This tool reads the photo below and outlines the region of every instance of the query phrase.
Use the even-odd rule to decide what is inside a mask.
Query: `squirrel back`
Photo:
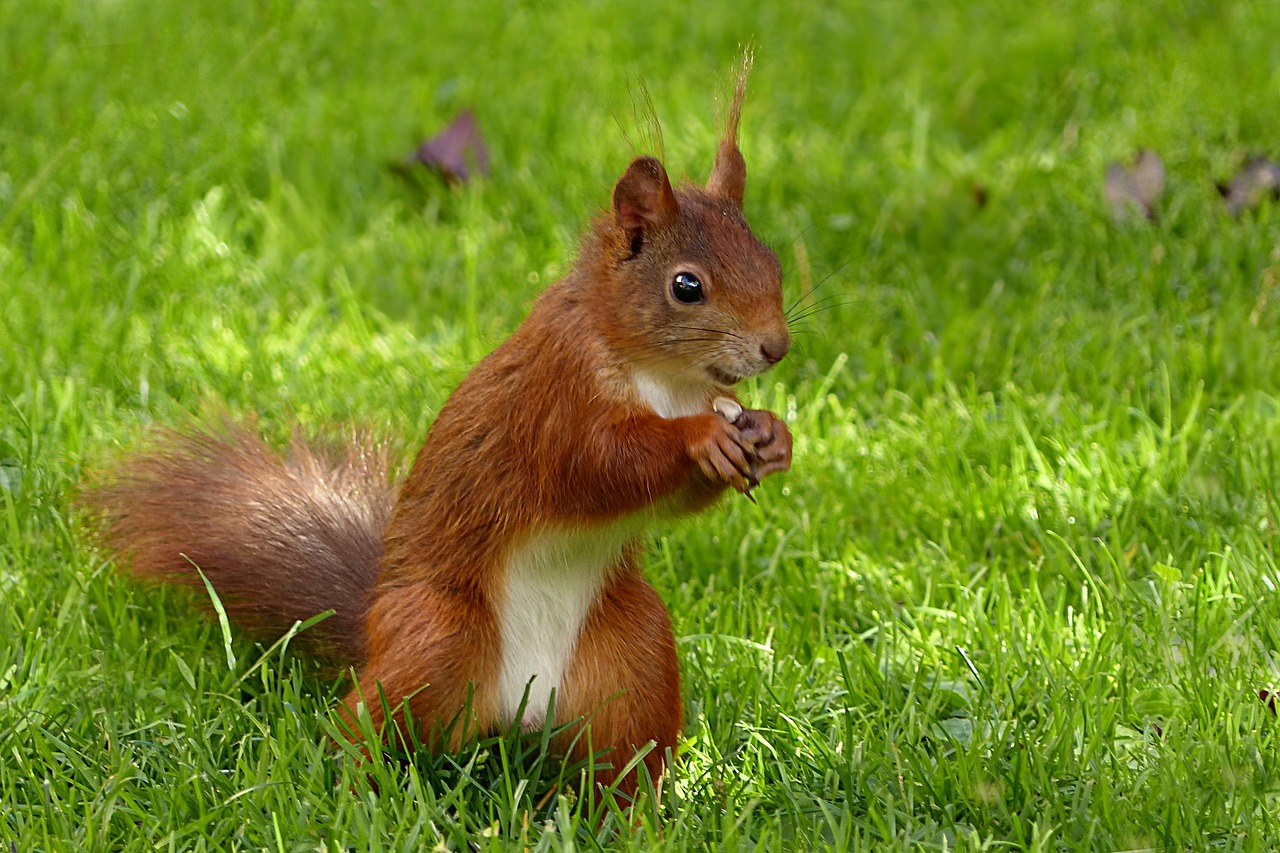
[[[365,660],[364,618],[372,597],[382,551],[382,537],[395,502],[396,490],[388,481],[387,447],[364,436],[351,436],[355,440],[309,443],[296,436],[283,456],[248,429],[230,425],[219,431],[195,428],[164,431],[149,449],[133,456],[87,490],[80,501],[96,520],[101,541],[117,554],[129,555],[134,577],[204,587],[197,567],[209,580],[232,621],[266,638],[277,637],[299,622],[332,608],[334,614],[299,637],[311,650],[349,664]]]

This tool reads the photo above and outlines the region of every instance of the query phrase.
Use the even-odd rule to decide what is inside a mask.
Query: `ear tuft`
[[[614,218],[617,225],[628,235],[633,247],[637,247],[645,234],[665,227],[674,221],[678,213],[678,204],[664,168],[656,158],[645,156],[634,160],[616,184],[613,193]]]
[[[736,83],[734,95],[726,121],[724,133],[718,147],[712,170],[706,186],[708,194],[731,201],[741,209],[745,193],[746,175],[745,161],[737,145],[737,139],[743,102],[745,98],[746,84],[753,62],[753,56],[749,47],[744,52]]]

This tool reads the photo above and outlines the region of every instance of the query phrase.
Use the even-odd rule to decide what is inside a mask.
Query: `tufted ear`
[[[678,204],[664,167],[656,158],[645,156],[634,160],[616,184],[613,193],[614,222],[627,234],[635,253],[639,251],[639,246],[646,234],[671,224],[678,214]]]
[[[737,145],[737,139],[742,105],[744,100],[747,80],[753,61],[752,55],[749,49],[744,53],[731,106],[727,118],[724,134],[719,144],[711,173],[706,186],[708,194],[731,201],[738,207],[742,207],[746,182],[746,170],[745,161]]]

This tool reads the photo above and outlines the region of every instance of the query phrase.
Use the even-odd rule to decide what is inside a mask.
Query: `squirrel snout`
[[[761,342],[760,347],[761,356],[771,365],[776,364],[782,360],[789,351],[791,344],[790,334],[783,332],[782,334],[770,337]]]

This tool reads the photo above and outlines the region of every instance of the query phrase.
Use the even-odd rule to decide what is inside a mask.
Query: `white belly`
[[[553,689],[558,690],[571,662],[582,626],[599,595],[608,573],[617,563],[627,542],[639,535],[644,519],[636,518],[605,527],[588,530],[554,530],[537,533],[510,552],[506,569],[506,599],[501,609],[502,664],[499,681],[499,714],[504,725],[519,719],[523,728],[536,729],[543,725]]]

